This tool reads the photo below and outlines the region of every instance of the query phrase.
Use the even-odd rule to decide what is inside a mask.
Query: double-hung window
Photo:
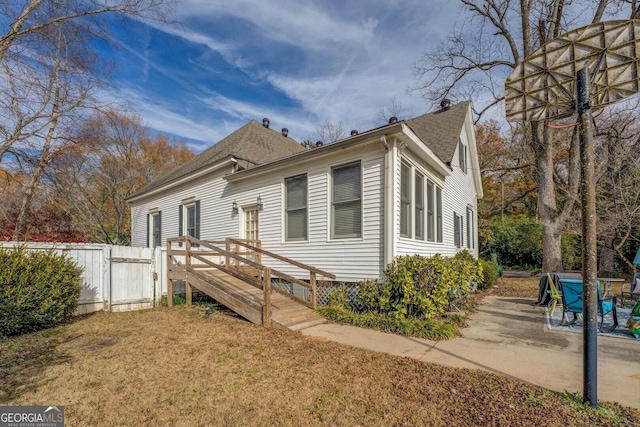
[[[424,199],[424,176],[417,171],[415,174],[415,232],[415,238],[420,240],[424,240],[425,235],[424,224],[424,210],[425,206]]]
[[[333,167],[331,171],[332,175],[331,232],[331,238],[360,238],[362,235],[362,183],[361,164],[359,161],[354,163]]]
[[[454,241],[455,247],[460,248],[463,246],[463,217],[455,212],[453,213],[454,219]]]
[[[296,176],[285,179],[285,241],[298,241],[307,240],[307,220],[308,216],[307,211],[307,200],[308,182],[306,174]]]
[[[443,208],[442,193],[442,189],[436,186],[436,242],[443,242]]]
[[[411,237],[411,171],[411,166],[403,161],[401,164],[401,187],[400,191],[401,195],[400,208],[400,235],[403,237]]]
[[[475,239],[474,232],[474,219],[473,210],[471,207],[467,207],[466,214],[467,231],[466,235],[467,239],[467,248],[472,249],[474,248]]]
[[[147,247],[154,248],[162,245],[161,240],[161,212],[156,210],[149,213],[147,217],[148,244]]]
[[[458,149],[459,153],[459,164],[461,169],[463,173],[467,174],[467,146],[461,141],[463,140],[459,140],[459,145]]]
[[[200,200],[194,200],[192,201],[184,202],[179,207],[179,236],[190,236],[200,240]]]
[[[432,181],[428,181],[427,184],[427,241],[434,241],[436,233],[435,232],[436,228],[435,217],[435,207],[434,190],[435,186]]]

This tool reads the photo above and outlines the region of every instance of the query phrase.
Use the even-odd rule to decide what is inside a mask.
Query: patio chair
[[[562,293],[558,291],[558,289],[555,285],[551,275],[547,273],[549,289],[548,288],[547,292],[550,298],[549,305],[549,316],[553,316],[555,310],[559,300],[562,305]]]
[[[621,292],[621,306],[625,306],[625,295],[630,302],[637,301],[640,297],[640,272],[636,272],[631,283],[626,283],[622,285]]]
[[[583,310],[583,281],[574,279],[560,279],[560,283],[562,288],[563,318],[562,320],[563,324],[567,313],[572,313],[574,318],[569,324],[573,324],[576,320],[578,314],[582,314]],[[613,296],[612,301],[607,301],[603,300],[599,281],[597,283],[597,309],[601,319],[599,329],[601,333],[604,320],[604,315],[611,313],[613,323],[613,327],[603,332],[612,332],[618,325],[616,306],[617,299]]]

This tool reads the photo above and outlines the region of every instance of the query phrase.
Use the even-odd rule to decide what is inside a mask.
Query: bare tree
[[[51,162],[72,144],[68,136],[73,132],[76,121],[82,114],[82,110],[91,105],[92,80],[84,75],[90,68],[90,63],[85,60],[91,55],[86,51],[82,31],[64,22],[47,27],[48,37],[54,43],[31,52],[30,62],[32,67],[23,66],[19,69],[23,76],[27,73],[31,74],[29,88],[38,87],[41,96],[34,96],[32,100],[14,92],[14,97],[10,100],[18,117],[29,117],[31,104],[37,105],[38,115],[34,121],[36,129],[26,135],[22,130],[18,139],[11,149],[12,154],[22,160],[23,172],[28,178],[20,204],[20,208],[13,237],[14,241],[24,239],[32,201],[44,174]]]
[[[561,0],[460,0],[461,5],[468,11],[469,17],[462,27],[454,29],[447,39],[437,48],[426,53],[423,58],[416,66],[417,87],[426,99],[436,104],[444,97],[475,99],[490,99],[474,106],[477,120],[504,100],[503,85],[505,77],[531,53],[538,47],[565,31],[579,25],[601,20],[605,13],[629,13],[629,2],[605,0],[577,0],[569,2]],[[561,235],[567,222],[573,214],[579,189],[579,149],[575,132],[566,139],[559,140],[556,132],[539,122],[525,122],[521,129],[525,144],[529,144],[535,156],[535,173],[538,195],[538,209],[543,229],[543,271],[562,270],[561,251]],[[565,152],[562,168],[556,163],[559,151]],[[636,5],[633,1],[631,13],[635,13]]]
[[[56,202],[59,209],[69,213],[75,223],[91,241],[113,244],[130,244],[130,210],[126,197],[166,172],[192,158],[193,154],[184,143],[173,141],[163,135],[150,136],[149,129],[143,126],[139,117],[111,110],[93,115],[84,121],[81,130],[75,137],[76,143],[73,148],[57,158],[49,174],[49,182],[58,195]]]
[[[335,122],[331,122],[327,120],[321,126],[316,129],[316,135],[319,141],[328,144],[340,140],[346,136],[346,129],[342,121]]]
[[[108,14],[118,14],[165,21],[168,15],[170,2],[165,0],[28,0],[14,0],[0,2],[0,12],[6,19],[2,20],[0,40],[0,59],[4,58],[11,48],[23,40],[35,35],[41,35],[48,27],[69,21],[76,21],[86,19]],[[93,21],[93,25],[97,25],[98,21]]]
[[[640,125],[637,120],[639,103],[629,109],[617,108],[597,121],[595,141],[598,162],[597,169],[597,198],[599,269],[614,271],[614,253],[631,269],[635,267],[622,251],[628,243],[640,241],[640,185]]]
[[[403,119],[403,104],[395,96],[388,100],[387,104],[379,109],[376,116],[380,124],[387,124],[392,117],[395,117],[401,120]],[[405,112],[404,118],[409,118],[405,116],[410,116],[413,114],[410,112]]]

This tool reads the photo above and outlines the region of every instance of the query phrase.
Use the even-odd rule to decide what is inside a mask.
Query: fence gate
[[[154,283],[153,250],[148,248],[111,246],[110,273],[111,291],[110,300],[111,311],[139,309],[151,307],[154,296]]]

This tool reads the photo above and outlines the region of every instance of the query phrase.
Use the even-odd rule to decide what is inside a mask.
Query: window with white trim
[[[443,211],[442,190],[440,187],[436,186],[436,232],[437,230],[436,237],[436,242],[443,242]]]
[[[362,186],[361,165],[360,161],[331,168],[332,186],[331,217],[331,239],[350,238],[358,238],[362,236]]]
[[[200,201],[191,199],[179,205],[179,236],[190,236],[200,240]]]
[[[467,223],[467,248],[471,249],[475,248],[474,224],[474,212],[471,207],[467,207],[466,211],[467,215],[466,221]]]
[[[400,235],[403,237],[411,237],[411,231],[410,227],[411,221],[411,166],[403,161],[401,163],[401,187],[400,191],[401,195],[400,206]]]
[[[456,248],[460,248],[463,247],[463,217],[455,212],[453,213],[454,219],[454,243]]]
[[[415,213],[415,227],[414,231],[415,235],[415,239],[424,240],[425,236],[424,211],[425,207],[424,196],[424,176],[417,171],[415,174],[414,194],[415,192],[415,205],[414,209]]]
[[[303,174],[285,179],[285,241],[300,241],[307,240],[308,227],[307,202],[308,181],[307,174]]]
[[[459,141],[459,148],[458,146],[459,154],[459,164],[461,169],[463,173],[467,174],[467,146],[463,143],[461,139]]]
[[[148,243],[147,247],[154,248],[162,245],[161,238],[161,212],[156,210],[149,213],[147,217]]]
[[[432,181],[428,180],[427,183],[427,241],[435,241],[435,232],[436,228],[435,217],[435,207],[434,190],[435,186]]]

